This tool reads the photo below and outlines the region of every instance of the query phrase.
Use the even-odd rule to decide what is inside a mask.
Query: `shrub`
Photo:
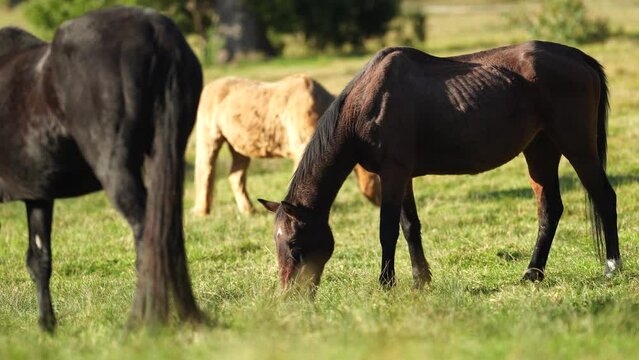
[[[191,31],[193,27],[189,12],[186,8],[186,0],[175,1],[169,0],[66,0],[62,1],[58,0],[30,0],[25,2],[25,15],[29,21],[39,28],[44,36],[51,36],[60,24],[67,20],[80,16],[89,11],[97,9],[119,5],[140,6],[150,6],[163,11],[168,15],[185,31]]]
[[[382,46],[409,46],[417,48],[424,48],[426,44],[427,32],[427,16],[425,13],[414,11],[416,12],[408,12],[396,17],[390,21],[387,33],[381,38]]]
[[[592,19],[588,18],[586,9],[582,0],[544,0],[542,9],[536,18],[524,23],[528,28],[531,35],[536,38],[561,42],[582,44],[583,43],[602,41],[606,39],[610,36],[610,28],[607,20],[599,18]]]
[[[44,35],[50,36],[57,27],[63,22],[67,20],[81,15],[88,11],[104,7],[111,6],[118,4],[126,4],[127,1],[106,0],[67,0],[63,1],[53,0],[31,0],[26,3],[25,10],[25,17],[31,22],[44,32]],[[128,1],[130,5],[133,1]]]

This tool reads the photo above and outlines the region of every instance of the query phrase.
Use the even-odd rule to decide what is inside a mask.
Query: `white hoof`
[[[620,258],[618,259],[607,259],[605,265],[605,276],[609,278],[620,272],[622,269],[622,262]]]

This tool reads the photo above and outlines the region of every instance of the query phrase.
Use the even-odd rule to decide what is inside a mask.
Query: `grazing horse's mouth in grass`
[[[290,290],[296,289],[304,292],[309,291],[312,295],[320,282],[325,265],[332,255],[334,244],[332,232],[327,222],[320,223],[313,218],[312,211],[286,202],[279,203],[258,199],[266,208],[276,214],[274,239],[276,246],[280,277],[280,283],[283,289]]]

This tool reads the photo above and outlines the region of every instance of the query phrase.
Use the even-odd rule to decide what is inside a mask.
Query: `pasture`
[[[399,238],[396,265],[398,287],[389,291],[378,287],[379,264],[378,211],[359,194],[354,177],[349,178],[337,197],[330,218],[336,242],[334,255],[327,265],[315,302],[294,296],[283,296],[279,289],[272,235],[273,215],[262,210],[249,218],[238,213],[225,173],[231,163],[227,150],[220,155],[212,214],[206,218],[185,215],[186,243],[194,292],[214,326],[198,328],[173,326],[150,335],[145,332],[127,334],[124,327],[135,287],[133,238],[123,218],[111,207],[103,193],[56,202],[52,239],[53,269],[51,289],[60,327],[53,337],[38,330],[35,290],[24,264],[27,236],[24,206],[20,202],[0,205],[0,359],[65,358],[154,358],[364,358],[368,359],[407,358],[636,358],[639,336],[639,111],[639,3],[635,0],[588,1],[591,12],[610,18],[612,26],[624,30],[606,42],[580,47],[606,66],[611,94],[609,128],[608,175],[617,193],[619,236],[625,272],[609,280],[603,277],[603,268],[594,255],[583,190],[571,166],[563,159],[559,169],[564,209],[542,284],[519,283],[533,248],[537,229],[536,206],[522,155],[498,170],[474,176],[434,176],[415,179],[414,186],[425,251],[433,272],[433,283],[421,291],[411,290],[410,264],[403,236]],[[528,40],[523,30],[510,28],[502,13],[512,6],[439,9],[429,17],[429,39],[426,51],[443,57]],[[336,94],[371,55],[285,59],[204,69],[208,81],[229,74],[271,81],[299,71],[311,75]],[[279,200],[285,195],[292,170],[291,160],[251,161],[247,185],[251,196]],[[187,154],[185,209],[192,208],[194,147]],[[17,13],[1,15],[2,25],[16,21]]]

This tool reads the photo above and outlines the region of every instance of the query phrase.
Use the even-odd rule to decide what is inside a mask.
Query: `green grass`
[[[238,215],[224,174],[229,165],[228,153],[222,155],[212,216],[203,219],[185,215],[188,254],[195,292],[203,308],[216,321],[213,327],[196,329],[174,325],[151,336],[145,333],[126,334],[124,326],[135,287],[134,256],[130,230],[102,193],[55,203],[52,292],[60,327],[54,337],[38,331],[35,290],[23,263],[27,234],[23,204],[13,203],[0,205],[0,359],[65,358],[119,359],[124,358],[349,358],[374,359],[437,358],[635,358],[639,347],[639,91],[639,6],[636,1],[590,2],[593,9],[610,18],[614,26],[623,26],[624,34],[605,43],[582,48],[605,64],[610,78],[612,106],[609,133],[609,175],[618,194],[619,234],[626,272],[608,281],[593,253],[581,186],[570,165],[562,161],[560,172],[565,209],[547,266],[547,278],[542,284],[520,284],[519,279],[528,262],[536,232],[536,211],[523,157],[489,173],[472,176],[437,176],[415,179],[415,189],[427,257],[433,267],[433,285],[422,291],[411,291],[410,265],[403,238],[398,242],[398,287],[388,292],[376,285],[381,254],[377,236],[378,214],[357,191],[354,180],[349,178],[337,198],[330,218],[337,244],[315,302],[281,295],[278,286],[272,235],[272,216],[263,211],[249,218]],[[440,56],[526,40],[526,33],[509,28],[500,13],[480,12],[461,15],[432,15],[429,51]],[[230,74],[273,80],[294,72],[308,72],[337,93],[366,60],[367,56],[291,59],[206,69],[207,79]],[[252,198],[281,199],[285,193],[293,164],[284,160],[252,161],[247,182]],[[192,165],[188,168],[185,201],[186,209],[193,205]],[[193,154],[190,150],[187,161],[193,164]]]

